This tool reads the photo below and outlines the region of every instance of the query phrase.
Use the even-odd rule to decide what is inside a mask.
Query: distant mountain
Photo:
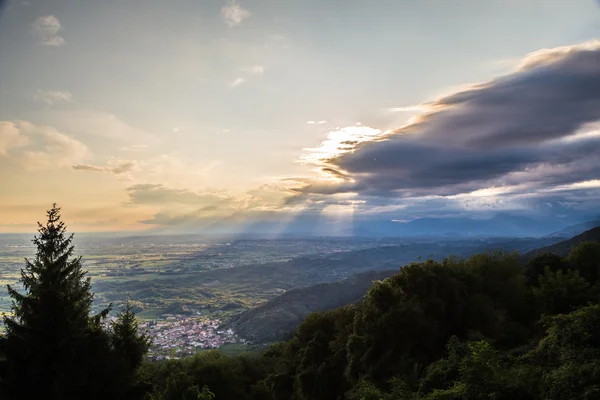
[[[229,323],[227,327],[232,329],[243,338],[260,343],[286,340],[309,313],[329,310],[359,301],[374,281],[384,279],[398,272],[398,269],[390,271],[370,271],[357,274],[339,282],[325,283],[290,290],[258,307],[245,312],[233,318]]]
[[[571,238],[551,245],[533,250],[529,252],[524,255],[527,259],[537,254],[540,254],[548,252],[554,253],[564,257],[568,255],[571,249],[581,243],[587,241],[596,241],[600,242],[600,227],[596,227]]]
[[[542,237],[561,230],[574,223],[585,220],[584,216],[577,215],[573,217],[558,217],[560,209],[555,205],[553,214],[538,212],[534,216],[504,212],[485,217],[472,215],[416,218],[409,221],[403,221],[403,215],[388,214],[376,217],[365,214],[356,214],[349,218],[332,218],[319,213],[300,213],[292,217],[272,214],[263,215],[255,220],[245,221],[234,217],[217,220],[210,224],[199,226],[192,221],[177,228],[179,233],[199,233],[224,237],[258,237],[271,238],[294,237],[388,237],[421,237],[426,236],[447,237]]]
[[[564,222],[553,219],[539,219],[522,216],[517,216],[509,214],[500,214],[488,219],[458,218],[444,218],[440,219],[432,218],[425,218],[417,219],[401,225],[401,230],[406,235],[441,235],[455,234],[463,236],[510,236],[514,237],[521,236],[541,236],[546,235],[550,232],[564,227]]]
[[[559,237],[570,238],[574,236],[578,235],[588,230],[592,229],[596,227],[600,227],[600,218],[595,220],[573,225],[568,226],[560,230],[549,235],[551,237]]]
[[[487,219],[464,217],[432,218],[420,218],[405,222],[389,220],[355,220],[352,228],[344,231],[347,235],[362,236],[403,237],[421,237],[426,236],[449,237],[535,237],[546,236],[550,233],[564,229],[568,222],[555,218],[536,218],[503,213]]]

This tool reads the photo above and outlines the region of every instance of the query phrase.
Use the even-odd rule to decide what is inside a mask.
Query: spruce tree
[[[21,282],[25,292],[19,292],[8,284],[8,291],[13,300],[12,305],[13,316],[4,318],[6,332],[2,342],[4,359],[2,383],[6,398],[14,399],[89,399],[100,398],[110,394],[111,385],[106,382],[111,352],[109,336],[101,329],[101,320],[108,314],[108,308],[93,316],[90,315],[93,298],[90,279],[82,268],[81,257],[74,257],[73,235],[67,235],[65,224],[61,220],[60,210],[55,203],[47,213],[46,225],[39,224],[38,234],[32,241],[38,247],[34,261],[25,260],[25,268],[21,270]]]
[[[112,323],[111,341],[114,349],[125,361],[130,377],[130,381],[134,382],[136,379],[136,373],[144,358],[148,350],[151,343],[149,336],[144,333],[140,333],[138,323],[131,304],[128,300],[125,307],[118,315],[116,321]]]

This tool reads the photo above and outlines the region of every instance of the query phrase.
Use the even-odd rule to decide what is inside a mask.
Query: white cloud
[[[81,142],[59,131],[52,127],[38,126],[26,121],[19,121],[15,123],[8,121],[0,121],[0,155],[12,159],[27,169],[49,169],[57,167],[66,167],[82,161],[88,154],[88,147]]]
[[[241,77],[237,77],[236,79],[228,83],[228,85],[230,88],[234,88],[240,85],[246,81],[245,79]]]
[[[350,126],[330,131],[325,139],[318,148],[307,148],[303,149],[306,153],[300,158],[300,162],[320,166],[329,159],[352,151],[361,143],[369,141],[375,141],[380,139],[385,136],[386,132],[365,126]]]
[[[49,105],[53,105],[56,102],[62,101],[73,102],[71,93],[67,91],[46,91],[38,90],[34,97],[35,100],[41,101]]]
[[[65,39],[58,34],[62,29],[60,21],[54,15],[50,15],[40,17],[34,22],[33,27],[35,33],[38,37],[41,43],[41,44],[51,46],[59,46],[65,44]]]
[[[221,13],[222,17],[224,21],[229,27],[233,27],[239,25],[241,22],[249,17],[251,13],[246,9],[245,9],[235,2],[230,5],[226,6],[222,8]]]
[[[253,66],[249,66],[242,69],[245,72],[251,74],[263,74],[265,70],[265,67],[261,65],[255,65]]]
[[[12,149],[24,146],[29,144],[29,139],[23,135],[17,125],[12,122],[8,121],[0,121],[0,155],[4,156],[8,155],[8,151]]]

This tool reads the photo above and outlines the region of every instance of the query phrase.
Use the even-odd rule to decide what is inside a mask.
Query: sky
[[[600,4],[593,0],[421,0],[314,0],[294,1],[272,0],[103,0],[0,0],[0,232],[31,232],[52,203],[57,201],[69,226],[78,231],[209,231],[219,226],[240,227],[265,222],[281,227],[303,218],[337,229],[356,220],[410,221],[416,218],[462,216],[485,218],[502,212],[581,220],[600,213],[600,39]]]

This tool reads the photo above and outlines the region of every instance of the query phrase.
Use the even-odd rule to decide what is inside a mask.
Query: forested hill
[[[388,271],[370,271],[357,274],[339,282],[325,283],[290,290],[260,306],[245,312],[233,318],[228,325],[233,330],[242,337],[252,341],[261,343],[278,341],[288,339],[297,327],[307,315],[313,312],[325,311],[360,301],[373,281],[385,279],[398,272],[398,269]]]
[[[566,240],[547,246],[533,250],[525,254],[525,258],[530,258],[538,254],[549,253],[553,253],[565,258],[575,246],[587,241],[591,241],[600,242],[600,226],[584,232],[578,235]]]

